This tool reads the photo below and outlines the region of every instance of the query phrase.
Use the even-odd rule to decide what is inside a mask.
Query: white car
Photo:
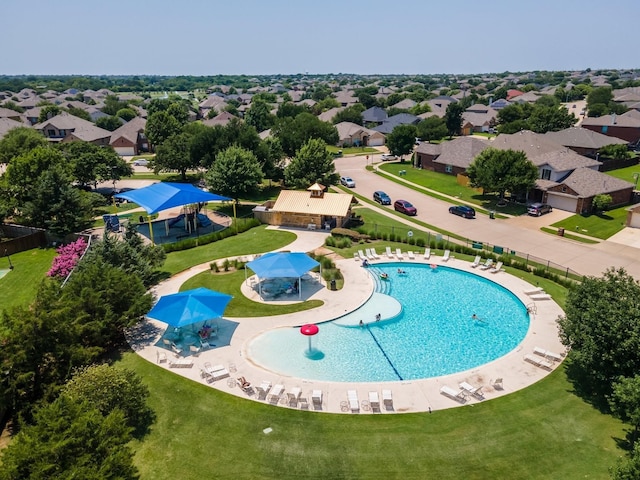
[[[396,160],[399,158],[395,155],[391,154],[382,154],[381,156],[381,160],[384,161]]]
[[[143,158],[144,159],[138,159],[133,162],[133,165],[136,166],[146,166],[150,163],[149,162],[148,160]]]
[[[340,178],[340,183],[344,186],[348,187],[349,188],[353,188],[356,186],[355,182],[352,178],[347,176],[344,176]]]

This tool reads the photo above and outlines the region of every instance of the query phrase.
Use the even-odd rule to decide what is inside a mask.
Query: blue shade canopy
[[[181,327],[221,317],[232,296],[222,293],[217,292],[204,288],[195,289],[168,295],[162,296],[156,304],[146,316],[163,322],[175,327]]]
[[[115,197],[124,199],[136,203],[145,209],[148,214],[154,214],[170,208],[191,204],[215,201],[230,201],[233,199],[204,191],[190,184],[170,183],[165,183],[159,182],[146,187],[122,193],[116,194]]]
[[[259,278],[269,278],[300,277],[320,264],[303,252],[271,252],[263,255],[256,259],[246,264]]]

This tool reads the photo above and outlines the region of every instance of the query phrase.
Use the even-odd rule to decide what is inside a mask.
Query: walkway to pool
[[[377,313],[383,318],[390,318],[397,307],[390,305],[388,311],[367,313],[361,310],[358,315],[348,315],[365,303],[373,294],[374,282],[368,271],[352,258],[336,261],[345,279],[344,287],[336,292],[325,288],[310,288],[311,296],[305,295],[305,285],[302,286],[303,299],[320,299],[325,304],[313,310],[271,317],[228,318],[238,323],[228,345],[220,345],[203,351],[197,356],[184,357],[193,361],[192,368],[171,368],[172,372],[228,393],[256,401],[268,402],[286,408],[306,409],[332,413],[350,413],[347,390],[355,390],[360,401],[359,414],[374,414],[369,404],[369,392],[377,392],[381,407],[374,413],[422,412],[478,403],[525,388],[538,381],[558,366],[559,362],[533,353],[536,348],[552,352],[562,353],[566,350],[559,340],[556,319],[564,313],[554,301],[534,294],[535,286],[502,271],[497,273],[470,268],[470,262],[453,257],[446,263],[448,267],[469,271],[489,279],[511,290],[531,311],[531,321],[527,335],[517,348],[503,357],[471,370],[441,377],[409,381],[358,383],[330,382],[290,377],[264,369],[247,358],[245,348],[250,340],[263,332],[277,327],[296,326],[308,323],[319,323],[342,317],[340,321],[356,326],[360,319],[374,321]],[[166,324],[147,319],[129,333],[129,343],[138,354],[149,361],[156,362],[163,353],[167,361],[158,362],[158,367],[166,369],[175,358],[171,352],[159,346]],[[298,237],[294,242],[281,249],[288,251],[311,251],[321,247],[327,234],[323,232],[291,229]],[[157,286],[153,292],[158,296],[175,293],[187,279],[210,268],[208,262],[182,272]],[[457,393],[462,382],[481,387],[483,397],[470,395],[459,401],[441,393],[441,387],[449,387]],[[231,376],[209,383],[200,375],[205,362],[224,366]],[[264,382],[284,386],[284,395],[260,397],[257,388]],[[244,377],[255,387],[247,393],[237,386],[237,377]],[[262,301],[247,280],[242,287],[243,293],[256,300]],[[438,256],[432,256],[427,261],[417,254],[414,262],[446,265]],[[300,388],[300,398],[306,401],[288,403],[286,393]],[[385,406],[382,399],[382,390],[391,390],[393,399]],[[322,400],[319,405],[312,402],[313,391],[322,391]],[[269,303],[289,302],[298,300],[292,297],[269,301]],[[399,260],[382,258],[371,263]]]

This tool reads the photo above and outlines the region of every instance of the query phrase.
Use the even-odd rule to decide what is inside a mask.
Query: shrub
[[[218,232],[215,232],[195,238],[186,239],[175,243],[161,245],[167,253],[175,251],[180,251],[215,242],[231,236],[235,236],[236,234],[243,233],[253,228],[261,225],[260,221],[256,219],[250,219],[244,222],[233,223],[231,226]]]
[[[354,241],[367,240],[369,239],[369,235],[362,233],[358,231],[349,229],[341,228],[335,228],[331,230],[331,235],[338,237],[347,237]]]
[[[81,237],[79,239],[66,245],[59,247],[56,251],[58,255],[54,259],[51,269],[47,273],[48,276],[55,277],[63,279],[67,277],[75,267],[83,254],[87,248],[87,241]]]

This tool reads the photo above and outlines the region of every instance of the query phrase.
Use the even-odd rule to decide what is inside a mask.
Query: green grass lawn
[[[608,175],[636,184],[636,188],[638,183],[638,179],[634,178],[634,174],[638,174],[640,177],[640,164],[632,166],[605,172]]]
[[[623,229],[626,219],[628,206],[624,206],[598,214],[575,215],[551,225],[555,227],[565,228],[566,233],[574,232],[601,239],[606,239]]]
[[[328,145],[327,150],[331,153],[337,153],[340,149],[343,153],[343,155],[365,155],[371,153],[375,154],[380,152],[377,149],[369,147],[339,147]]]
[[[10,255],[11,262],[15,268],[0,279],[0,309],[7,309],[12,307],[21,305],[26,307],[33,301],[37,289],[40,283],[45,277],[47,271],[51,268],[54,257],[57,255],[54,248],[49,248],[45,249],[35,249]],[[5,269],[9,268],[9,261],[5,255],[0,258],[0,269]]]
[[[526,206],[509,202],[506,206],[497,206],[498,199],[498,195],[483,195],[473,188],[461,185],[457,181],[457,177],[452,175],[444,174],[416,168],[413,168],[409,162],[402,163],[398,162],[381,164],[380,169],[396,177],[386,177],[406,186],[400,179],[400,178],[435,191],[475,205],[487,211],[493,210],[499,213],[504,213],[514,215],[520,215],[526,213]],[[418,190],[422,193],[450,202],[452,201],[446,197],[422,190]],[[406,175],[398,176],[401,170],[406,171]]]
[[[116,363],[140,374],[151,391],[150,404],[158,416],[149,435],[140,442],[134,442],[135,460],[143,479],[250,478],[268,479],[295,478],[318,479],[412,478],[519,479],[580,478],[609,479],[607,470],[623,452],[616,447],[616,440],[625,438],[622,425],[611,417],[601,414],[574,395],[562,368],[527,389],[488,402],[431,413],[364,415],[328,414],[299,411],[275,407],[222,393],[197,382],[187,380],[128,352]],[[265,435],[261,430],[271,427],[272,433]]]
[[[308,301],[286,305],[275,305],[258,303],[249,299],[242,294],[240,288],[245,279],[245,270],[214,273],[210,271],[204,272],[193,277],[186,281],[181,287],[181,291],[201,287],[208,288],[215,291],[226,293],[233,296],[225,311],[225,317],[256,317],[278,315],[302,311],[321,306],[324,302],[317,300]],[[252,272],[248,272],[248,276],[254,275]]]
[[[290,232],[266,229],[266,224],[252,229],[238,236],[234,236],[193,249],[169,253],[162,270],[172,275],[197,265],[218,259],[242,255],[262,253],[280,248],[294,241],[297,236]]]

